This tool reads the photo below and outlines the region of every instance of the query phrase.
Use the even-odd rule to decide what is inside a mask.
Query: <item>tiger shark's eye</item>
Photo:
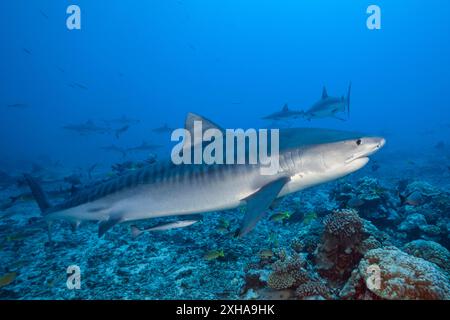
[[[362,142],[361,139],[358,139],[356,142],[356,143],[358,146],[361,145]]]

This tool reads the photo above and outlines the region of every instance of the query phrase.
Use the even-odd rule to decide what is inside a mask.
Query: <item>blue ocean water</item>
[[[236,1],[173,0],[131,1],[34,1],[18,0],[0,2],[0,29],[2,48],[0,52],[0,203],[2,207],[0,225],[0,299],[102,299],[106,298],[161,299],[276,298],[281,291],[284,298],[302,297],[299,283],[278,287],[268,280],[275,264],[297,259],[310,278],[307,283],[320,283],[330,294],[320,294],[318,287],[312,297],[361,299],[341,293],[353,270],[364,261],[365,251],[351,258],[352,263],[339,272],[324,268],[323,256],[327,253],[326,231],[319,230],[337,210],[346,210],[356,201],[359,218],[376,227],[383,236],[370,233],[380,251],[394,245],[402,251],[392,256],[404,255],[439,275],[441,290],[417,298],[449,299],[449,253],[450,101],[447,93],[450,75],[450,27],[446,19],[450,4],[447,0],[417,1],[331,1]],[[158,161],[170,155],[170,134],[154,132],[159,127],[182,128],[187,112],[199,113],[226,128],[313,127],[363,132],[383,136],[388,142],[365,168],[350,176],[291,196],[273,214],[291,212],[281,218],[263,220],[253,233],[240,241],[227,234],[237,228],[242,214],[235,210],[207,215],[200,226],[145,235],[137,240],[132,239],[126,226],[115,227],[105,238],[98,240],[95,225],[82,226],[73,235],[68,225],[58,225],[54,241],[48,241],[45,225],[26,185],[20,183],[23,173],[39,177],[45,190],[82,189],[87,185],[118,174],[119,170],[134,170],[155,154]],[[331,96],[346,96],[350,81],[352,85],[349,119],[343,112],[344,121],[332,118],[306,120],[301,118],[272,123],[261,118],[282,109],[284,103],[294,110],[306,110],[321,98],[323,85]],[[81,290],[69,290],[66,286],[66,267],[78,264],[83,272]],[[68,30],[66,7],[74,4],[81,8],[81,30]],[[368,7],[373,4],[381,7],[381,30],[369,30],[366,24]],[[416,254],[412,247],[421,245],[431,252],[440,252],[439,262]],[[165,146],[157,149],[125,153],[120,151],[140,146],[144,143]],[[368,290],[364,298],[393,298],[378,290]],[[96,132],[78,132],[69,125],[93,125]],[[36,254],[36,261],[29,261],[29,252]],[[389,268],[381,266],[384,275],[389,276]],[[117,150],[104,150],[113,145]]]

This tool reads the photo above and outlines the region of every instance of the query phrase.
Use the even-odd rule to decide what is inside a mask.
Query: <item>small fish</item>
[[[217,259],[225,256],[223,250],[211,250],[204,255],[204,259],[208,261],[216,260]]]
[[[309,224],[317,218],[317,216],[316,212],[311,211],[307,213],[304,218],[303,221],[304,224],[307,225]]]
[[[230,223],[227,219],[221,218],[219,221],[217,228],[216,226],[216,231],[220,233],[228,233],[230,230]]]
[[[264,249],[259,252],[259,255],[262,260],[266,260],[271,259],[274,255],[273,251],[270,249]]]
[[[10,272],[12,273],[8,273],[0,277],[0,288],[4,287],[10,284],[16,279],[17,273],[15,272]]]
[[[145,229],[141,229],[135,225],[131,225],[131,231],[133,238],[136,238],[144,232],[157,231],[164,231],[174,229],[187,227],[194,224],[198,222],[198,220],[182,220],[180,221],[172,222]]]
[[[282,222],[285,220],[288,220],[292,215],[292,213],[288,211],[286,211],[284,212],[275,214],[270,217],[270,219],[271,221]]]
[[[221,226],[228,229],[230,226],[230,221],[226,219],[222,218],[219,221],[219,226]]]
[[[26,48],[22,48],[22,49],[26,54],[31,55],[32,55],[32,54],[31,50],[30,50]]]

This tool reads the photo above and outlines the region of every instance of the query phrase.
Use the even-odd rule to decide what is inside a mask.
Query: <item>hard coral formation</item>
[[[333,282],[339,283],[346,280],[350,275],[352,270],[358,263],[362,256],[358,249],[364,237],[363,230],[363,221],[354,210],[341,210],[328,215],[324,220],[324,231],[321,242],[317,249],[316,257],[317,269],[319,274],[327,278]]]
[[[296,290],[295,295],[300,299],[310,299],[321,300],[326,299],[328,300],[333,299],[333,295],[331,294],[330,290],[323,282],[317,281],[309,281],[300,285]]]
[[[420,258],[415,257],[401,251],[394,246],[369,250],[363,258],[340,294],[340,298],[352,299],[371,298],[394,299],[418,300],[431,299],[450,299],[450,285],[448,276],[439,269],[435,264]],[[374,273],[370,272],[370,268],[378,268],[380,283],[374,282]],[[371,295],[368,290],[376,296]]]
[[[450,209],[450,194],[444,190],[442,190],[426,182],[420,181],[416,181],[406,185],[400,196],[402,200],[403,205],[400,210],[400,213],[404,218],[399,226],[398,230],[405,232],[409,240],[420,238],[436,241],[448,247],[450,246],[450,242],[448,236],[448,229],[447,225],[449,220],[448,213]]]
[[[267,282],[269,287],[273,289],[280,290],[285,289],[294,288],[305,282],[309,280],[307,271],[303,268],[305,263],[299,258],[296,255],[295,257],[291,257],[284,260],[279,260],[274,263],[272,267],[273,271],[269,276]]]
[[[412,255],[426,260],[435,264],[445,271],[450,273],[450,252],[444,247],[438,243],[432,241],[420,240],[416,240],[406,244],[403,249],[407,253]]]
[[[335,211],[333,214],[329,215],[324,219],[325,233],[329,235],[337,238],[343,241],[351,240],[355,237],[359,237],[362,232],[363,223],[361,219],[358,215],[356,211],[351,209],[347,210]]]

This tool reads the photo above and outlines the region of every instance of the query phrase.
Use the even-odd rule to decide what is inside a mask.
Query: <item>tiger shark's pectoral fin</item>
[[[286,177],[283,177],[268,184],[259,189],[258,191],[245,199],[247,206],[247,210],[245,215],[242,221],[240,229],[237,231],[236,236],[241,237],[245,235],[251,231],[255,226],[260,219],[265,215],[267,210],[273,202],[277,197],[283,187],[290,179]]]
[[[117,217],[111,217],[107,220],[102,221],[99,223],[98,236],[99,238],[103,236],[106,232],[117,224],[121,222],[122,222],[122,218]]]

